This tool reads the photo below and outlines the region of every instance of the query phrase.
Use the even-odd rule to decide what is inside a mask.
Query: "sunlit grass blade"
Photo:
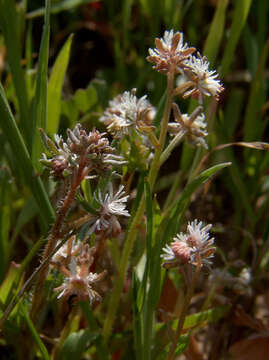
[[[222,67],[221,72],[222,76],[225,76],[229,72],[230,66],[234,57],[234,53],[243,28],[247,19],[251,4],[252,0],[239,0],[235,2],[233,16],[232,25],[229,34],[228,42],[223,55],[221,67]]]
[[[42,144],[41,137],[39,132],[39,128],[42,128],[45,132],[47,128],[47,90],[48,86],[47,73],[48,69],[49,47],[50,23],[50,0],[46,0],[46,5],[45,22],[43,30],[38,61],[38,67],[36,85],[36,93],[34,99],[32,119],[32,162],[36,170],[41,171],[42,167],[39,161],[41,154]]]
[[[71,34],[64,45],[59,54],[52,69],[49,81],[48,88],[48,112],[47,133],[51,136],[56,133],[58,129],[60,116],[61,106],[61,92],[64,79],[69,60],[70,54],[71,45],[72,45],[73,34]]]
[[[21,303],[20,305],[23,315],[25,321],[34,340],[41,354],[43,360],[50,360],[50,356],[46,348],[37,331],[24,305]]]
[[[52,208],[46,192],[42,182],[40,178],[35,174],[30,157],[23,139],[21,134],[18,128],[7,101],[1,83],[0,86],[0,125],[9,143],[13,153],[14,157],[14,161],[18,169],[20,168],[24,176],[26,183],[31,190],[38,206],[40,210],[40,214],[42,218],[48,229],[54,218],[54,212]]]
[[[3,32],[5,40],[5,45],[7,48],[8,63],[9,63],[13,81],[15,88],[18,100],[20,112],[20,125],[22,132],[26,139],[27,143],[28,149],[30,148],[31,140],[31,124],[29,116],[28,107],[28,99],[26,90],[25,74],[21,66],[21,42],[18,24],[18,17],[16,11],[15,4],[14,0],[5,1],[7,0],[0,0],[0,26]]]
[[[89,3],[98,1],[100,0],[63,0],[60,2],[58,2],[52,6],[51,11],[52,14],[56,14],[62,11],[72,10],[73,9],[81,5],[85,4],[89,4]],[[27,14],[27,18],[30,19],[31,19],[42,16],[45,14],[45,8],[40,8],[38,9],[33,11]]]
[[[203,53],[208,59],[213,66],[219,50],[223,35],[224,31],[225,22],[227,5],[228,5],[228,0],[221,0],[223,1],[218,1],[213,20],[212,20],[207,38],[205,44],[204,48]]]

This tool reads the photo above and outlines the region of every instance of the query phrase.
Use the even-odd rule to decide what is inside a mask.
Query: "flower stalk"
[[[201,261],[200,256],[197,257],[199,257],[195,271],[192,277],[191,283],[188,287],[188,289],[179,318],[178,323],[173,342],[170,346],[170,348],[166,358],[166,360],[170,360],[174,359],[174,355],[183,329],[184,323],[188,310],[194,291],[196,283],[200,273],[201,267]]]
[[[112,329],[122,290],[128,266],[128,260],[130,256],[137,233],[138,225],[140,222],[144,213],[145,205],[145,199],[143,194],[138,209],[126,237],[123,250],[119,269],[119,273],[116,279],[115,285],[112,293],[110,302],[108,307],[108,311],[104,325],[103,331],[103,335],[105,339],[109,338]],[[154,157],[149,173],[149,184],[151,189],[153,189],[159,169],[161,165],[161,156],[165,141],[167,132],[167,128],[172,107],[174,86],[174,71],[168,74],[167,91],[167,97],[163,116],[161,124],[161,130],[159,138],[159,147],[156,149]]]

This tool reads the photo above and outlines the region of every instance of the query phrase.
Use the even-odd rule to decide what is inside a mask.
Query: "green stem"
[[[109,338],[113,325],[121,294],[123,287],[128,265],[128,260],[130,256],[136,236],[138,227],[137,225],[141,222],[145,207],[145,198],[142,196],[137,212],[129,229],[126,237],[119,268],[119,273],[114,286],[108,307],[108,310],[103,330],[103,335],[105,339]],[[156,150],[149,173],[149,185],[152,190],[161,164],[160,160],[166,137],[168,124],[173,100],[174,80],[174,74],[172,73],[168,74],[167,95],[163,118],[162,118],[160,135],[159,140],[159,146]]]
[[[159,140],[159,146],[156,151],[155,154],[150,170],[149,175],[149,182],[151,190],[152,190],[153,186],[155,183],[158,172],[161,165],[161,161],[160,161],[162,153],[162,152],[165,142],[167,132],[167,128],[170,116],[173,98],[174,82],[174,73],[169,73],[168,76],[167,91],[167,95],[164,112],[163,118],[161,124],[161,128]]]
[[[183,132],[178,133],[169,144],[165,149],[161,155],[160,161],[161,165],[167,160],[171,153],[174,148],[180,143],[183,138],[185,134],[185,131],[181,131]]]
[[[195,272],[192,279],[191,283],[188,289],[180,315],[176,331],[174,340],[171,345],[169,351],[168,356],[167,354],[166,360],[171,360],[174,358],[174,354],[176,350],[177,346],[184,324],[184,323],[187,313],[193,294],[196,282],[200,273],[201,265],[199,264],[196,268]]]

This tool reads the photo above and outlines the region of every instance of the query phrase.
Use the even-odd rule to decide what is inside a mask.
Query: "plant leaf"
[[[0,125],[12,150],[17,168],[21,168],[26,184],[30,187],[36,202],[40,210],[40,214],[42,219],[48,228],[53,221],[54,217],[54,213],[40,177],[36,176],[31,161],[30,157],[25,144],[23,140],[22,136],[18,128],[15,120],[12,114],[4,93],[2,85],[0,83]]]
[[[34,168],[41,172],[42,166],[39,161],[41,154],[42,146],[42,142],[39,131],[39,128],[42,128],[46,133],[47,125],[47,87],[48,89],[47,80],[49,50],[50,21],[50,0],[46,0],[46,5],[45,22],[43,30],[42,37],[39,54],[38,63],[38,67],[36,85],[36,91],[34,99],[32,119],[32,135],[33,139],[32,154],[32,161]]]
[[[72,46],[73,33],[68,38],[61,50],[56,60],[52,69],[49,81],[48,88],[48,116],[47,133],[52,136],[53,134],[57,133],[59,124],[61,107],[61,92],[64,79],[69,60],[70,54],[71,44]]]

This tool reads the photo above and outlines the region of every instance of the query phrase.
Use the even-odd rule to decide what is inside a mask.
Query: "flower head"
[[[69,265],[69,269],[63,268],[60,270],[64,273],[65,277],[64,281],[62,285],[54,289],[54,291],[60,291],[58,298],[65,296],[69,297],[69,296],[73,295],[77,296],[78,300],[85,300],[89,299],[91,305],[95,300],[100,301],[101,297],[94,289],[94,284],[104,278],[105,272],[99,274],[90,272],[89,268],[92,263],[93,259],[91,252],[91,249],[88,247],[84,250],[89,253],[88,257],[86,256],[87,261],[82,261],[78,258],[72,257]],[[85,253],[84,256],[85,259]]]
[[[104,171],[113,165],[121,165],[125,163],[122,157],[114,154],[115,150],[110,144],[108,138],[106,137],[106,133],[101,133],[95,129],[87,133],[78,122],[73,130],[67,129],[67,134],[68,134],[66,142],[63,140],[62,136],[54,135],[55,143],[43,133],[44,143],[49,151],[50,155],[49,159],[44,153],[43,156],[42,163],[50,168],[51,175],[56,179],[62,179],[72,174],[75,174],[79,167],[83,168],[82,177],[86,176],[90,171],[94,171],[98,173]]]
[[[95,199],[100,207],[98,214],[93,217],[89,223],[91,226],[88,232],[89,234],[95,232],[100,233],[98,232],[104,231],[107,233],[112,233],[113,237],[121,232],[121,226],[118,220],[117,216],[124,216],[128,217],[130,215],[126,209],[126,203],[129,196],[125,194],[123,185],[120,186],[118,191],[114,195],[113,187],[111,183],[109,185],[109,191],[104,194],[99,190],[95,195]]]
[[[132,89],[131,91],[125,91],[123,94],[119,95],[109,102],[109,107],[105,111],[103,115],[100,119],[100,121],[105,123],[109,132],[118,139],[124,135],[130,134],[131,129],[134,129],[136,131],[145,131],[148,127],[152,129],[152,121],[155,113],[155,109],[149,102],[146,98],[146,95],[140,98],[140,99],[136,97],[136,89]]]
[[[204,55],[203,58],[198,52],[198,56],[190,56],[185,63],[185,68],[184,70],[188,77],[189,77],[190,83],[189,89],[185,91],[183,97],[193,96],[194,98],[198,98],[201,104],[206,96],[213,96],[218,100],[219,95],[224,89],[221,83],[215,70],[209,70],[209,63]]]
[[[203,113],[201,115],[202,109],[200,106],[196,109],[193,112],[190,116],[187,114],[181,114],[181,113],[177,105],[174,102],[173,107],[174,117],[176,122],[170,122],[168,125],[168,130],[171,135],[175,135],[180,132],[182,132],[186,135],[188,142],[192,145],[200,145],[207,149],[207,145],[204,139],[208,134],[206,130],[207,125],[205,121],[205,117]]]
[[[186,233],[181,233],[176,236],[170,246],[168,244],[163,250],[164,253],[161,256],[166,262],[176,264],[185,264],[189,263],[195,266],[199,265],[200,263],[209,266],[211,263],[211,259],[216,249],[212,246],[214,243],[214,239],[210,238],[209,231],[212,226],[211,224],[204,226],[202,222],[198,222],[198,220],[194,220],[194,221],[188,224]]]
[[[147,58],[148,61],[154,63],[154,68],[158,71],[165,74],[170,72],[176,73],[180,73],[184,67],[184,63],[188,56],[196,50],[193,47],[189,48],[187,44],[183,42],[183,34],[179,32],[174,33],[174,30],[165,31],[163,38],[156,38],[155,43],[156,49],[149,49],[149,55]]]

